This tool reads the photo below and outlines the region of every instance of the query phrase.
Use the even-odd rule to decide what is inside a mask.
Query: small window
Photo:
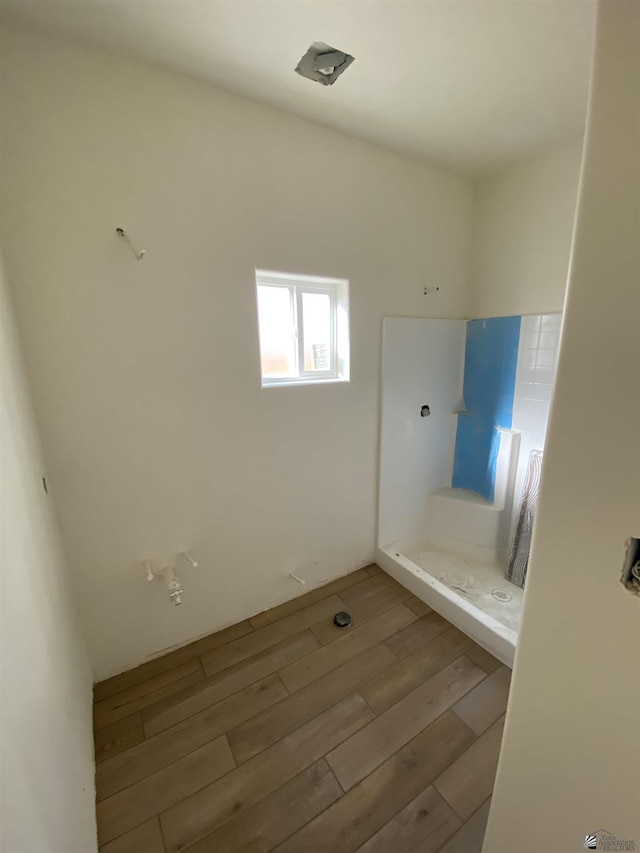
[[[257,270],[256,276],[261,362],[262,386],[344,381],[349,381],[348,281],[344,280],[295,275]]]

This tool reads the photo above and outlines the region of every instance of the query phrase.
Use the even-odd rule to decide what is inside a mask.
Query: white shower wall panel
[[[465,341],[465,322],[461,320],[385,318],[383,322],[382,417],[379,524],[378,539],[380,546],[425,530],[427,498],[430,493],[451,485],[454,415],[461,403]],[[429,405],[430,415],[422,417],[420,408]]]
[[[511,523],[511,535],[516,525],[531,450],[544,450],[546,434],[557,363],[562,317],[560,313],[524,316],[522,320],[514,396],[512,428],[520,434],[520,444]]]

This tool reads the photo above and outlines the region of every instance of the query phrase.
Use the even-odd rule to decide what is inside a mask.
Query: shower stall
[[[560,314],[469,320],[385,318],[383,326],[382,396],[377,560],[384,570],[510,667],[513,663],[524,590],[505,578],[516,530],[518,571],[509,575],[523,579],[526,572],[526,536],[522,536],[523,520],[532,522],[534,502],[527,476],[531,458],[539,461],[543,450],[560,333]]]

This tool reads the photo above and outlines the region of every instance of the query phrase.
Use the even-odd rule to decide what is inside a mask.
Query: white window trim
[[[292,297],[292,309],[296,339],[296,359],[297,375],[289,377],[262,377],[262,365],[259,361],[262,388],[295,385],[324,384],[349,381],[349,339],[348,280],[294,274],[256,269],[256,305],[259,319],[259,310],[257,302],[258,286],[277,286],[289,289]],[[330,369],[326,371],[305,371],[303,367],[304,363],[304,341],[301,333],[303,313],[302,299],[305,292],[310,293],[326,293],[331,299],[331,312]]]

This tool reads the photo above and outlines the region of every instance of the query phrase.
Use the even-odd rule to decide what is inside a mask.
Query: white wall
[[[637,653],[640,642],[640,601],[619,583],[626,537],[640,535],[640,496],[638,466],[640,339],[638,335],[640,247],[640,75],[640,6],[633,0],[599,3],[598,36],[579,206],[539,507],[503,745],[483,853],[524,853],[581,850],[586,834],[603,829],[640,847],[640,740],[637,733],[640,705]]]
[[[476,189],[472,246],[472,262],[469,317],[485,317],[560,312],[563,307],[576,202],[582,143],[577,141],[525,161],[479,182]]]
[[[92,719],[92,677],[71,597],[68,573],[50,500],[43,491],[42,478],[44,472],[9,301],[0,264],[0,505],[1,509],[0,552],[1,597],[0,602],[0,732],[0,848],[7,853],[88,853],[96,848]]]
[[[373,559],[375,542],[381,317],[388,314],[462,317],[465,312],[472,188],[463,180],[187,79],[42,36],[7,30],[2,45],[4,99],[2,236],[47,460],[93,665],[99,678],[140,662],[147,656],[257,612],[299,592],[286,575],[296,569],[312,582],[344,573]],[[351,285],[351,383],[333,386],[260,389],[253,269],[262,268],[349,278]],[[172,608],[160,583],[147,584],[138,562],[149,555],[167,562],[181,545],[192,549],[202,567],[180,570],[185,590],[183,607]],[[138,264],[113,233],[116,226],[125,226],[148,255]],[[333,215],[314,215],[317,203],[333,205]],[[425,299],[422,287],[438,284],[441,292]]]
[[[427,497],[432,491],[451,485],[454,414],[461,402],[466,323],[460,320],[434,320],[403,318],[385,318],[383,329],[383,351],[379,529],[378,540],[380,547],[398,539],[420,533],[427,525]],[[430,405],[431,414],[425,418],[420,415],[421,405]]]

